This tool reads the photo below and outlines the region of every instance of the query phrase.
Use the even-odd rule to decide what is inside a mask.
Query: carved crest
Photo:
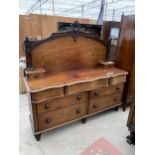
[[[61,33],[71,33],[72,35],[73,40],[76,41],[77,40],[79,35],[82,34],[92,34],[90,32],[85,29],[87,28],[83,28],[79,22],[77,21],[76,21],[73,23],[69,25],[71,26],[65,27],[65,29],[58,31]]]
[[[65,27],[65,29],[58,31],[64,33],[70,32],[74,33],[81,32],[85,33],[85,28],[82,28],[78,21],[76,21],[73,23],[69,25],[71,26]]]

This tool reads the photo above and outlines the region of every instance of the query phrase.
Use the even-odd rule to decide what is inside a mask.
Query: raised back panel
[[[106,50],[103,44],[97,40],[91,38],[80,36],[78,37],[76,41],[75,42],[71,36],[66,36],[68,37],[63,37],[48,41],[41,44],[34,48],[31,53],[32,59],[32,66],[35,67],[40,67],[44,68],[48,72],[56,72],[69,70],[85,68],[91,68],[96,66],[100,60],[105,60],[106,54]]]

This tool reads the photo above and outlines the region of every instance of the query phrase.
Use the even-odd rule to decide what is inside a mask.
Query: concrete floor
[[[20,146],[19,150],[21,155],[77,155],[82,152],[82,151],[101,137],[105,138],[119,149],[121,150],[124,155],[135,155],[135,149],[134,145],[129,145],[126,141],[126,136],[129,135],[128,129],[126,126],[129,109],[124,112],[120,109],[116,112],[112,110],[93,116],[88,119],[86,124],[83,124],[79,121],[43,134],[39,142],[35,140],[33,136],[29,119],[29,113],[27,97],[26,95],[20,95],[19,103],[20,107],[20,128],[19,126],[20,132],[20,137],[19,142],[20,140]]]

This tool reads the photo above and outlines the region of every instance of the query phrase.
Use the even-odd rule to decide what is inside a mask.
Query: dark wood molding
[[[85,31],[93,33],[99,36],[100,38],[101,32],[101,25],[91,24],[82,24],[84,23],[80,24],[80,29],[83,31]],[[57,22],[57,31],[62,32],[63,32],[70,29],[70,28],[72,24],[73,23],[63,22]]]

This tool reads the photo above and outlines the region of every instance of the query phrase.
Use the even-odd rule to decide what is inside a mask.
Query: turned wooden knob
[[[95,93],[95,96],[97,96],[99,95],[99,92],[95,91],[94,95]]]
[[[93,108],[96,109],[97,107],[97,105],[95,104],[93,104]]]
[[[46,103],[44,106],[45,109],[50,109],[50,104]]]
[[[45,119],[45,122],[46,124],[51,123],[52,119],[49,117]]]
[[[76,112],[76,114],[80,114],[81,110],[80,112],[80,109],[77,109]]]
[[[116,90],[120,90],[120,87],[116,87]]]
[[[77,100],[81,100],[82,98],[79,94],[77,97]]]
[[[114,101],[118,101],[118,99],[116,98],[113,99]]]

